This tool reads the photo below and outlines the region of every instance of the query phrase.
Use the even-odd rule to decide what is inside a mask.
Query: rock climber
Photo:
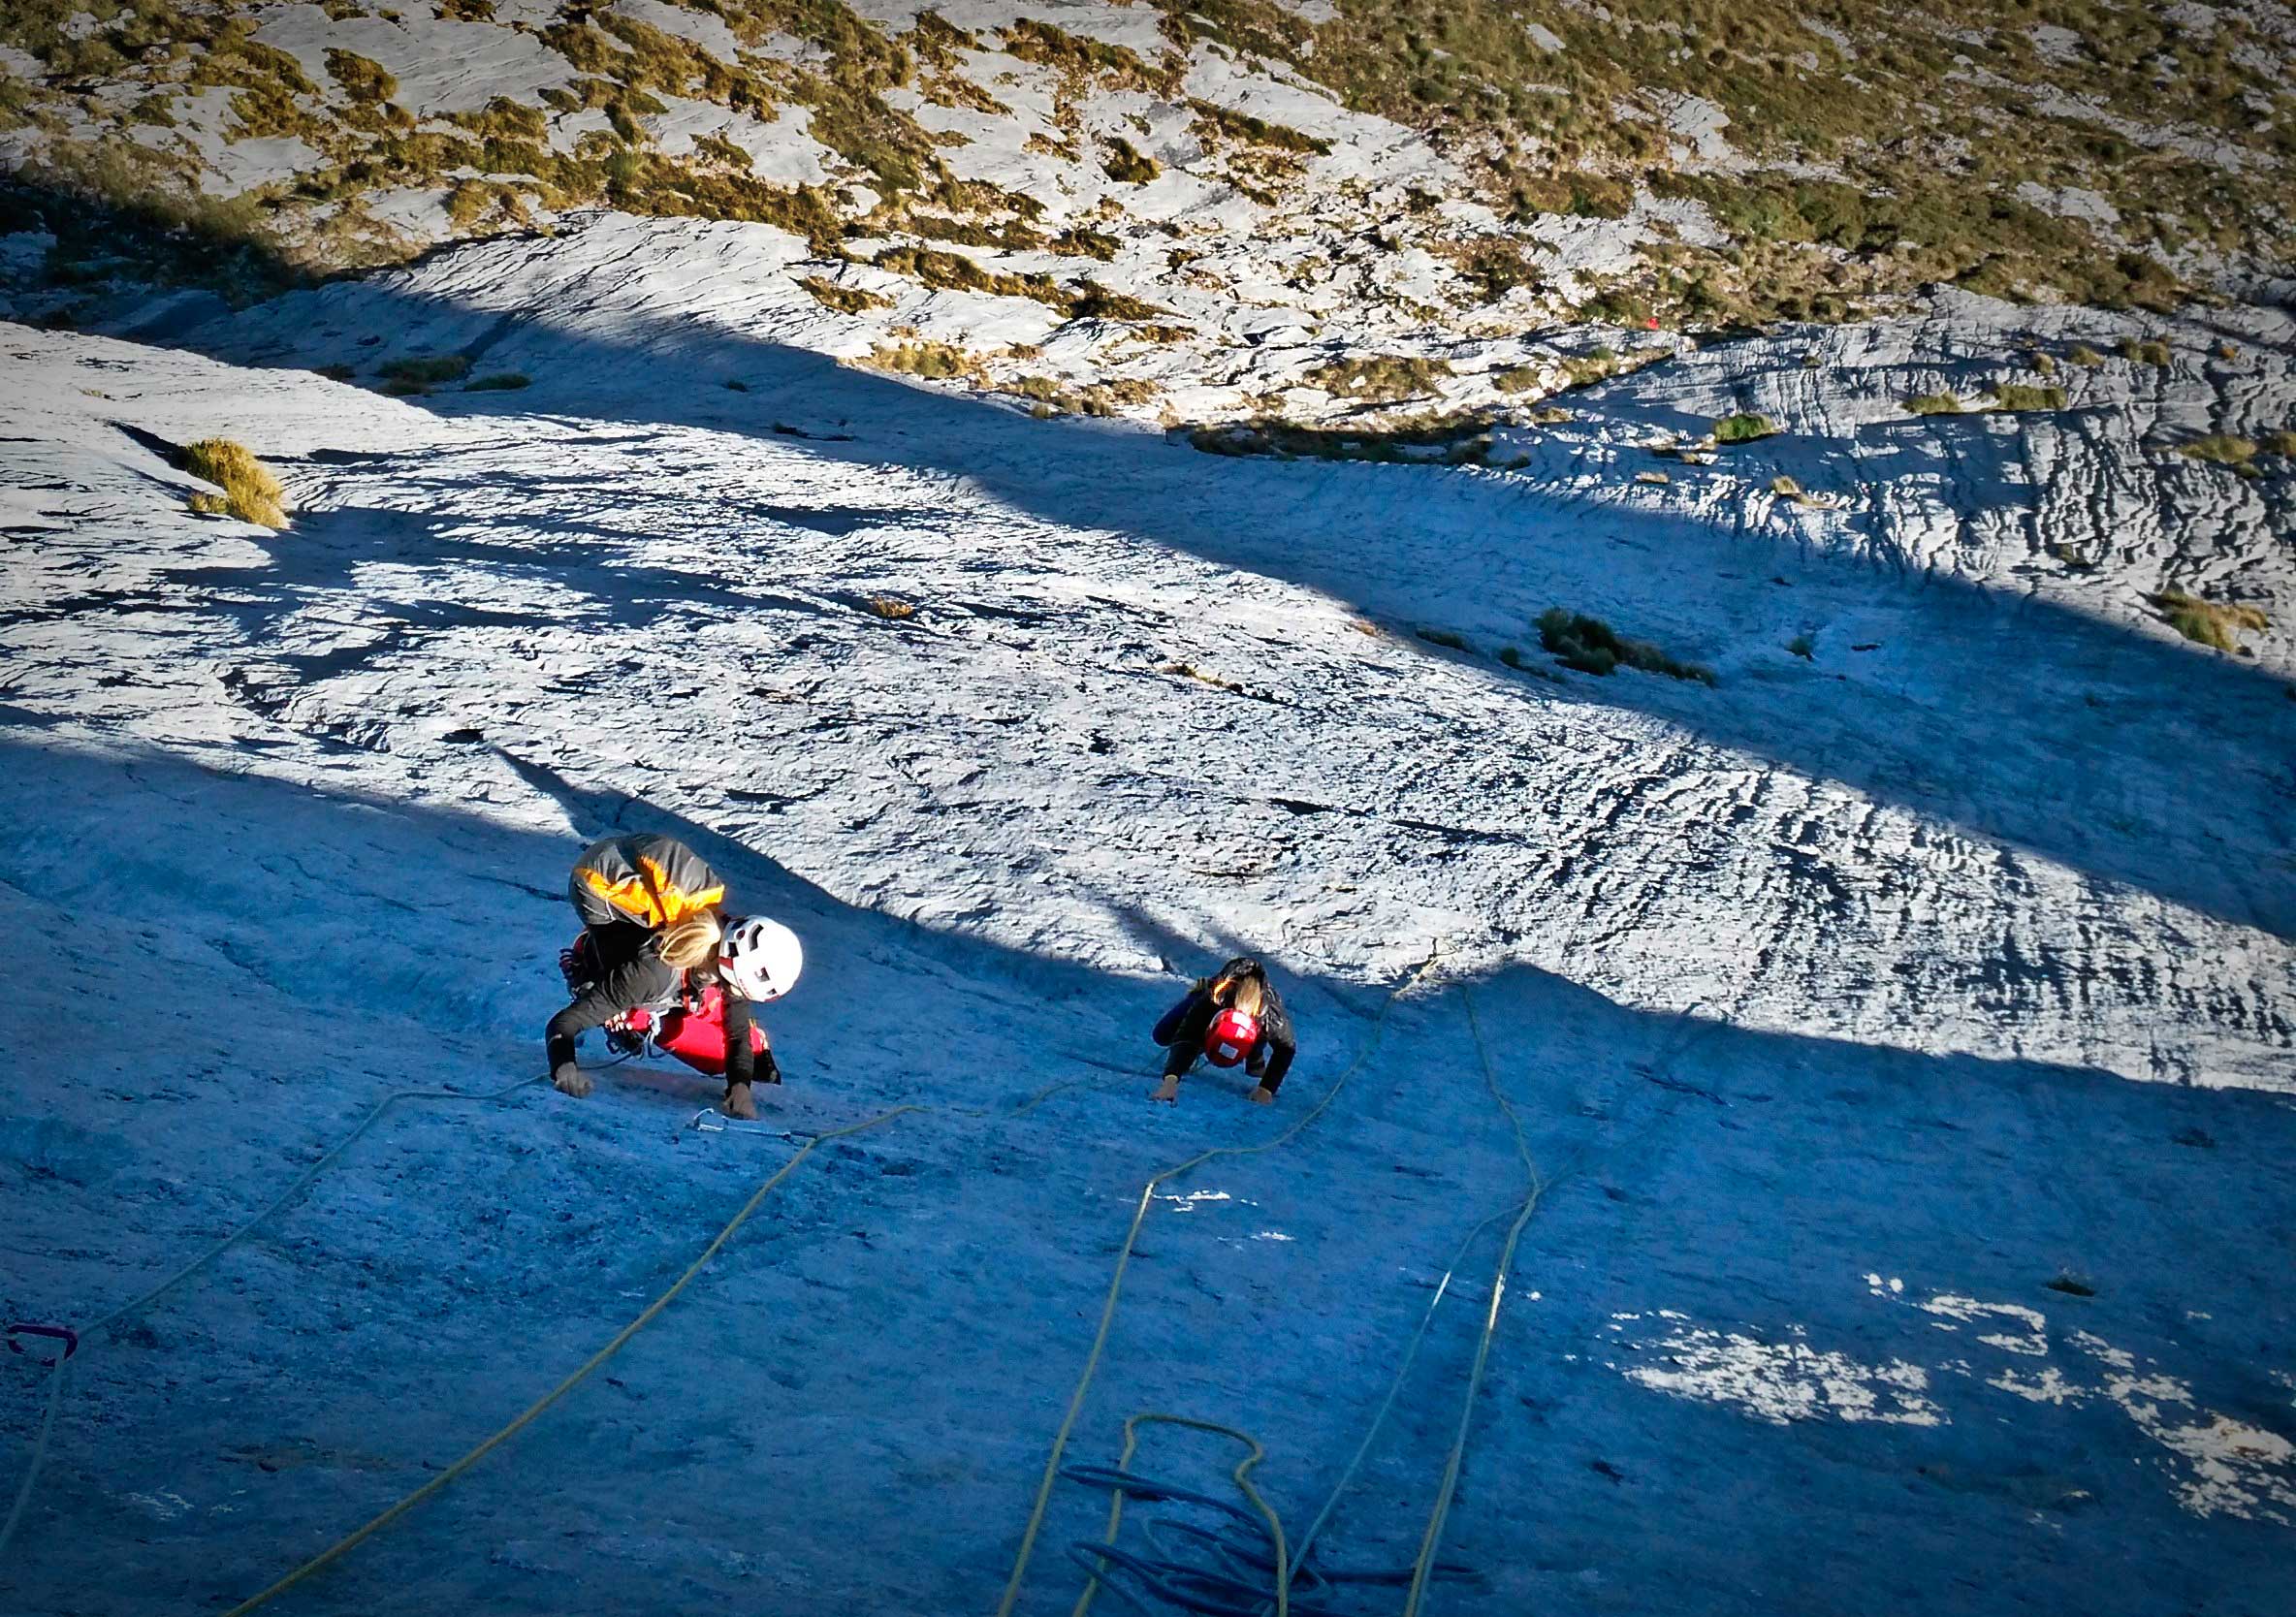
[[[755,1118],[752,1084],[781,1082],[779,1067],[751,1007],[786,994],[802,969],[803,948],[790,929],[767,918],[727,919],[722,912],[724,883],[701,857],[672,837],[642,835],[601,840],[585,850],[570,875],[569,892],[586,930],[558,962],[574,1000],[553,1018],[546,1031],[547,1060],[555,1087],[577,1098],[590,1094],[593,1082],[576,1063],[576,1039],[586,1030],[604,1028],[616,1048],[633,1051],[651,1037],[657,1047],[702,1072],[726,1079],[722,1108],[730,1118]]]
[[[1296,1044],[1289,1015],[1260,964],[1247,956],[1229,960],[1216,974],[1194,984],[1188,995],[1163,1016],[1152,1032],[1155,1041],[1168,1049],[1163,1079],[1151,1098],[1176,1104],[1180,1079],[1201,1055],[1220,1067],[1241,1064],[1256,1083],[1249,1099],[1262,1105],[1272,1103],[1295,1054]]]

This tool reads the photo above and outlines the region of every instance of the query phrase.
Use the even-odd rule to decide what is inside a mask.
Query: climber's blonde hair
[[[681,970],[695,968],[713,958],[719,945],[721,935],[720,923],[713,912],[699,912],[685,917],[664,927],[656,936],[656,953],[664,964]]]
[[[1214,997],[1257,1019],[1264,1004],[1262,982],[1256,974],[1221,978],[1214,986]]]

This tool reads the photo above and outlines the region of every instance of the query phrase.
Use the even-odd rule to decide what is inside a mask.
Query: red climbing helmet
[[[1243,1062],[1259,1041],[1261,1032],[1258,1019],[1243,1010],[1231,1007],[1221,1011],[1208,1028],[1204,1047],[1205,1055],[1215,1065],[1232,1067]]]

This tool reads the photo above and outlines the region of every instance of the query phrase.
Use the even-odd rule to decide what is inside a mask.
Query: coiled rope
[[[1052,1443],[1011,1571],[997,1609],[996,1617],[1009,1617],[1020,1593],[1070,1437],[1104,1353],[1127,1271],[1157,1188],[1214,1158],[1256,1155],[1277,1149],[1310,1126],[1334,1101],[1377,1049],[1394,1002],[1432,969],[1441,951],[1437,949],[1384,997],[1363,1046],[1319,1101],[1291,1125],[1267,1140],[1251,1145],[1210,1148],[1154,1175],[1144,1184],[1119,1253],[1086,1361]]]
[[[1229,1537],[1178,1523],[1150,1521],[1145,1531],[1154,1541],[1161,1532],[1182,1534],[1212,1553],[1232,1575],[1249,1569],[1262,1580],[1250,1584],[1233,1575],[1209,1580],[1197,1564],[1166,1552],[1160,1560],[1136,1556],[1116,1547],[1125,1498],[1196,1504],[1235,1515],[1234,1507],[1217,1499],[1130,1472],[1134,1423],[1163,1417],[1139,1414],[1126,1424],[1126,1446],[1115,1467],[1071,1466],[1063,1469],[1064,1478],[1114,1493],[1103,1539],[1071,1544],[1068,1556],[1088,1572],[1088,1581],[1071,1611],[1071,1617],[1085,1617],[1102,1585],[1135,1610],[1147,1611],[1145,1604],[1106,1576],[1112,1567],[1131,1574],[1146,1591],[1168,1603],[1224,1617],[1263,1617],[1271,1611],[1296,1617],[1317,1617],[1318,1608],[1289,1604],[1293,1582],[1313,1589],[1349,1583],[1407,1585],[1416,1573],[1416,1565],[1390,1569],[1344,1569],[1321,1566],[1314,1559],[1318,1540],[1386,1425],[1459,1265],[1474,1243],[1492,1225],[1517,1210],[1518,1203],[1483,1218],[1462,1240],[1440,1278],[1364,1435],[1305,1533],[1272,1597],[1264,1580],[1277,1569],[1270,1559]],[[1436,1566],[1434,1575],[1465,1579],[1474,1576],[1467,1568]],[[1224,1599],[1207,1601],[1215,1583]],[[1248,1433],[1228,1433],[1255,1445]]]

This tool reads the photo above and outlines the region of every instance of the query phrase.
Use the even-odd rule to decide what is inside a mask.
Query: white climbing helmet
[[[797,935],[785,926],[769,918],[753,917],[736,923],[725,932],[720,948],[720,971],[737,991],[751,1001],[770,1001],[782,996],[794,985],[803,968],[803,950]]]

